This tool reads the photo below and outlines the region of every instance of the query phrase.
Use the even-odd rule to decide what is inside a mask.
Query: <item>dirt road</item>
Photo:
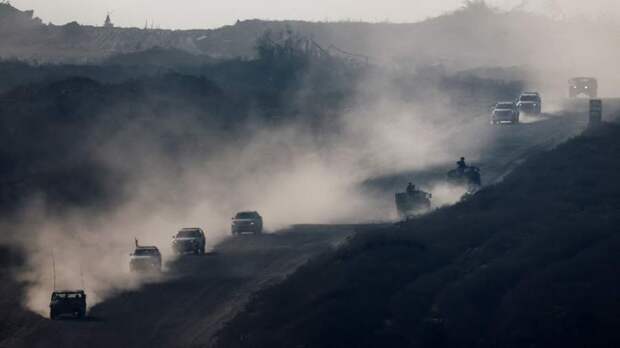
[[[187,255],[171,263],[166,273],[167,281],[148,285],[137,291],[120,294],[113,299],[90,308],[87,321],[65,320],[51,321],[41,318],[32,329],[17,333],[17,337],[0,342],[0,346],[47,347],[104,347],[205,346],[224,322],[237,312],[253,292],[266,285],[281,279],[304,263],[310,258],[343,242],[354,231],[351,226],[307,226],[297,227],[271,234],[247,235],[228,239],[215,247],[211,253],[203,256]]]

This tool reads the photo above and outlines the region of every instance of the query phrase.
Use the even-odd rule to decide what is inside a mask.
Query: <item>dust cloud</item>
[[[442,91],[433,89],[428,103],[404,101],[396,97],[402,92],[368,77],[357,103],[344,111],[339,117],[334,128],[314,135],[305,124],[255,125],[240,139],[231,139],[225,134],[208,134],[200,147],[191,153],[172,157],[162,149],[158,137],[141,134],[139,129],[113,138],[100,149],[101,162],[130,176],[129,183],[124,187],[125,201],[110,211],[99,211],[74,209],[59,216],[50,212],[42,201],[36,201],[23,211],[18,222],[9,226],[18,236],[14,241],[27,251],[28,261],[19,277],[28,284],[25,305],[37,313],[46,314],[52,282],[51,254],[56,258],[57,288],[86,288],[90,307],[121,291],[138,288],[146,283],[166,279],[170,274],[148,279],[132,276],[128,270],[128,259],[136,237],[143,245],[157,245],[168,262],[173,259],[170,249],[171,236],[181,228],[197,226],[206,230],[209,248],[228,237],[231,215],[240,210],[257,210],[263,215],[267,231],[275,231],[296,223],[357,223],[383,221],[394,218],[393,195],[379,196],[363,189],[360,184],[369,178],[444,165],[453,161],[464,153],[475,153],[491,141],[480,128],[487,116],[473,117],[466,121],[450,122],[460,111],[441,107]],[[568,78],[574,75],[590,75],[604,77],[601,83],[603,94],[611,95],[620,85],[620,75],[614,67],[620,50],[615,42],[618,27],[574,20],[559,23],[550,30],[548,18],[523,23],[522,14],[515,14],[514,23],[499,37],[487,32],[487,39],[502,44],[496,49],[480,50],[489,56],[483,59],[464,45],[457,66],[470,68],[495,63],[505,66],[529,65],[528,83],[550,97],[561,98]],[[430,186],[435,208],[456,202],[464,192],[460,189],[437,184]],[[194,123],[193,118],[179,115],[183,122],[165,127],[175,127],[180,134],[202,127]],[[452,26],[447,26],[446,32],[428,36],[426,43],[416,41],[417,46],[426,47],[454,30]],[[365,92],[375,90],[375,97],[365,101]],[[375,50],[379,51],[384,47],[376,43]],[[461,137],[466,128],[467,138]]]
[[[25,306],[38,313],[46,315],[52,283],[51,254],[55,254],[58,289],[86,288],[90,307],[121,291],[138,288],[146,283],[160,281],[175,275],[165,272],[160,277],[142,278],[128,273],[128,259],[136,237],[142,245],[158,245],[166,262],[174,259],[170,246],[172,234],[184,227],[202,227],[207,233],[208,250],[229,236],[231,218],[236,211],[256,210],[263,215],[267,231],[276,231],[292,224],[309,223],[357,223],[387,221],[395,218],[393,193],[382,195],[364,190],[361,183],[368,178],[441,164],[456,158],[447,140],[458,127],[437,120],[448,120],[450,115],[428,115],[428,109],[390,97],[391,90],[382,90],[387,95],[371,105],[363,104],[345,110],[334,128],[313,134],[305,124],[291,123],[276,126],[254,125],[243,139],[228,139],[226,134],[212,134],[204,141],[210,149],[199,148],[173,157],[158,142],[158,137],[130,124],[99,150],[100,161],[113,169],[127,174],[130,180],[122,189],[127,200],[110,211],[94,211],[90,209],[72,209],[59,216],[47,209],[43,201],[34,202],[21,214],[20,222],[10,227],[20,236],[17,241],[27,252],[28,262],[19,277],[28,284]],[[174,125],[174,131],[183,134],[199,127],[190,117],[179,116],[182,121]],[[441,205],[456,201],[458,193],[446,189],[437,194]]]

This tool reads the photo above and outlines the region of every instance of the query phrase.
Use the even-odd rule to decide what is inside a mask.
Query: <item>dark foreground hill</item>
[[[498,185],[487,188],[469,200],[404,225],[358,234],[344,247],[307,264],[281,284],[262,291],[249,304],[219,335],[219,347],[584,347],[620,347],[620,258],[620,181],[620,161],[620,125],[609,125],[599,132],[583,135],[549,152],[530,159]]]

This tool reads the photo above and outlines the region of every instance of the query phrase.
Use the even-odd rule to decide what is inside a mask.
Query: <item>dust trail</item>
[[[445,183],[437,183],[432,186],[431,191],[433,195],[432,204],[433,209],[435,209],[451,205],[457,203],[467,192],[467,188],[463,186],[458,186],[452,185]]]
[[[521,113],[519,117],[519,122],[525,124],[530,124],[539,122],[544,121],[549,119],[549,116],[543,115],[545,114],[537,115],[536,115]]]

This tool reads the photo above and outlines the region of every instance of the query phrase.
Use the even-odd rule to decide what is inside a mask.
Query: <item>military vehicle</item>
[[[577,77],[569,80],[569,98],[576,98],[582,95],[591,98],[597,98],[598,94],[598,84],[596,79],[591,77]]]
[[[523,92],[517,100],[517,106],[518,110],[522,113],[538,115],[542,112],[542,101],[540,96],[538,92]]]
[[[206,249],[206,240],[204,231],[201,228],[195,227],[193,228],[184,228],[178,232],[174,237],[173,235],[172,247],[173,251],[177,254],[188,253],[200,254],[204,254]]]
[[[519,119],[520,113],[516,103],[512,102],[498,102],[493,109],[491,120],[491,124],[499,124],[506,123],[515,124],[519,123]]]
[[[249,233],[258,234],[262,233],[263,227],[263,220],[259,213],[255,211],[248,211],[244,212],[239,212],[232,218],[231,231],[233,235],[236,235],[247,232]]]
[[[64,315],[68,315],[77,318],[83,318],[86,313],[86,295],[84,290],[65,290],[63,291],[54,291],[51,296],[50,307],[50,319],[54,320]]]
[[[158,248],[154,246],[140,246],[136,240],[136,246],[134,250],[130,255],[130,261],[129,265],[132,272],[160,272],[162,268],[162,259],[161,254]]]
[[[432,196],[431,194],[415,188],[413,185],[409,184],[406,191],[395,194],[395,201],[399,218],[404,219],[409,219],[427,211],[431,208],[431,200]]]
[[[459,162],[457,162],[457,168],[448,172],[447,175],[447,182],[453,185],[458,186],[466,187],[468,193],[471,194],[476,192],[480,188],[482,184],[480,172],[479,168],[474,166],[470,166],[466,165],[464,158],[461,158]]]

